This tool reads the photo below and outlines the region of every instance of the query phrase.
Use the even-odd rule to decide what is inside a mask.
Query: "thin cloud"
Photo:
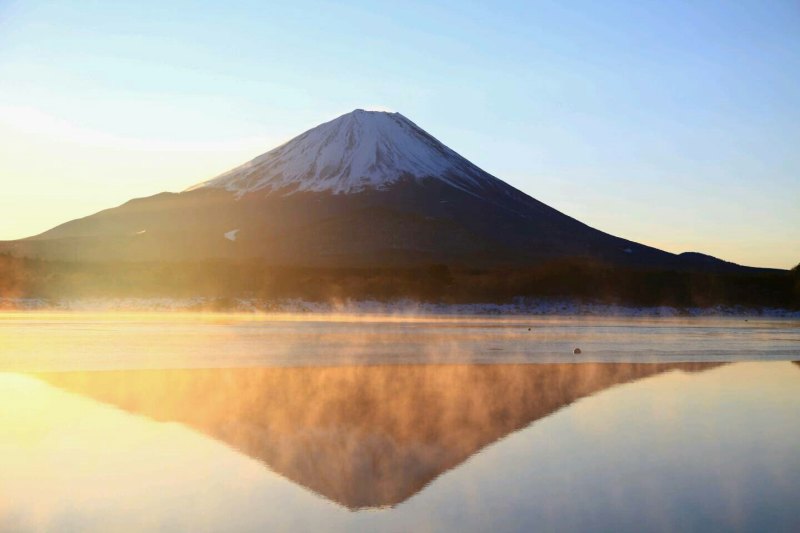
[[[268,149],[277,143],[277,139],[265,137],[256,137],[225,140],[197,141],[180,141],[161,139],[144,139],[133,137],[122,136],[81,126],[44,112],[36,108],[21,106],[0,106],[0,123],[15,130],[45,137],[52,141],[63,142],[97,147],[131,151],[165,152],[236,151],[259,148]]]

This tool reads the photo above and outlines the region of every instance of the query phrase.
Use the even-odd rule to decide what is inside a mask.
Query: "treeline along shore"
[[[402,268],[382,267],[322,268],[273,266],[258,260],[182,262],[63,262],[0,255],[0,298],[66,298],[187,297],[236,298],[247,297],[265,299],[299,298],[311,301],[329,301],[347,299],[388,301],[403,299],[442,303],[508,302],[518,297],[568,299],[586,302],[643,306],[710,307],[716,305],[800,309],[800,270],[751,270],[736,272],[704,272],[612,267],[601,263],[573,260],[544,263],[537,266],[481,269],[464,266],[436,264]]]

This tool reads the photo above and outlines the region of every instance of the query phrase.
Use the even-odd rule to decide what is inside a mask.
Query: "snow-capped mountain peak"
[[[444,145],[401,114],[357,109],[305,132],[284,144],[244,164],[215,178],[187,189],[220,188],[242,195],[261,190],[268,194],[277,191],[286,194],[302,191],[328,191],[335,194],[360,192],[366,189],[382,189],[402,179],[440,179],[458,188],[475,193],[496,180]]]

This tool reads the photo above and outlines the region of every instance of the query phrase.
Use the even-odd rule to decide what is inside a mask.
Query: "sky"
[[[800,4],[795,0],[722,1],[394,2],[132,1],[0,1],[0,239],[22,238],[137,197],[184,189],[246,161],[320,123],[357,108],[397,110],[478,166],[547,204],[603,231],[674,252],[699,251],[743,264],[787,268],[800,262]]]

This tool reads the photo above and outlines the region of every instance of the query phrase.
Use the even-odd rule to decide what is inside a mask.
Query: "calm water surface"
[[[0,531],[533,531],[800,531],[800,363],[800,323],[780,320],[488,319],[308,318],[165,315],[50,315],[0,314]],[[580,359],[570,355],[574,345],[583,349]]]

